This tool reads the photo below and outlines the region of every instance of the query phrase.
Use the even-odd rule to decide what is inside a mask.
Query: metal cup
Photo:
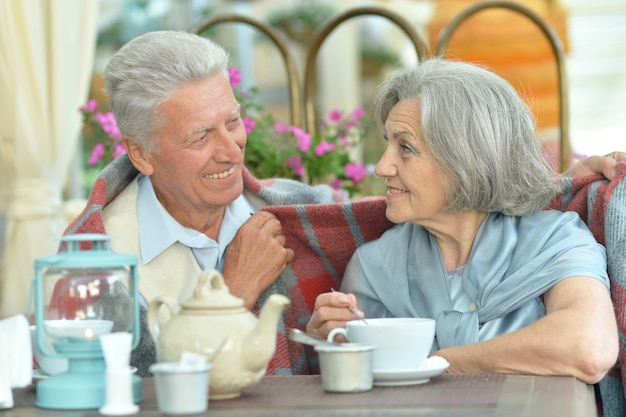
[[[314,346],[319,355],[322,384],[325,391],[332,392],[342,392],[346,393],[367,391],[373,388],[373,352],[376,346],[374,345],[351,343],[334,345],[322,345]]]

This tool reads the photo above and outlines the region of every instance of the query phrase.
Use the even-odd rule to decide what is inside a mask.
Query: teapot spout
[[[253,372],[259,371],[268,364],[274,353],[276,348],[277,324],[282,311],[290,304],[290,300],[285,296],[278,294],[272,294],[262,307],[256,327],[247,335],[243,338],[242,352],[243,356],[242,361],[244,369]]]

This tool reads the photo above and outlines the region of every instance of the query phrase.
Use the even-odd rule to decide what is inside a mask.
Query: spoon
[[[337,344],[330,342],[326,340],[312,335],[294,328],[291,328],[289,336],[290,340],[314,346],[321,345],[330,345],[332,346]]]
[[[364,323],[364,324],[368,325],[367,321],[364,318],[359,315],[355,308],[351,307],[352,306],[347,306],[347,307],[353,315],[354,317],[359,319],[363,321]],[[334,292],[338,292],[333,288],[331,286],[331,291]]]

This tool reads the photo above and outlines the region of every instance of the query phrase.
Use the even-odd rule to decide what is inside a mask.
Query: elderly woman
[[[475,65],[436,58],[397,73],[381,86],[376,100],[376,116],[384,125],[387,147],[376,167],[376,174],[386,181],[387,218],[397,224],[379,239],[359,247],[347,267],[340,292],[319,295],[306,331],[325,338],[330,330],[354,318],[346,307],[358,305],[366,317],[430,317],[438,320],[433,353],[450,361],[449,373],[505,373],[571,375],[591,384],[599,381],[616,361],[618,351],[617,330],[609,292],[605,252],[576,213],[542,210],[559,191],[556,175],[542,158],[532,114],[510,84],[488,70]]]

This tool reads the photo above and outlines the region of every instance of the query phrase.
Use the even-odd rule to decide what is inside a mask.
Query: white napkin
[[[32,353],[28,321],[24,315],[17,315],[1,320],[0,321],[0,408],[9,408],[13,407],[13,398],[11,388],[16,388],[28,386],[32,383]]]

